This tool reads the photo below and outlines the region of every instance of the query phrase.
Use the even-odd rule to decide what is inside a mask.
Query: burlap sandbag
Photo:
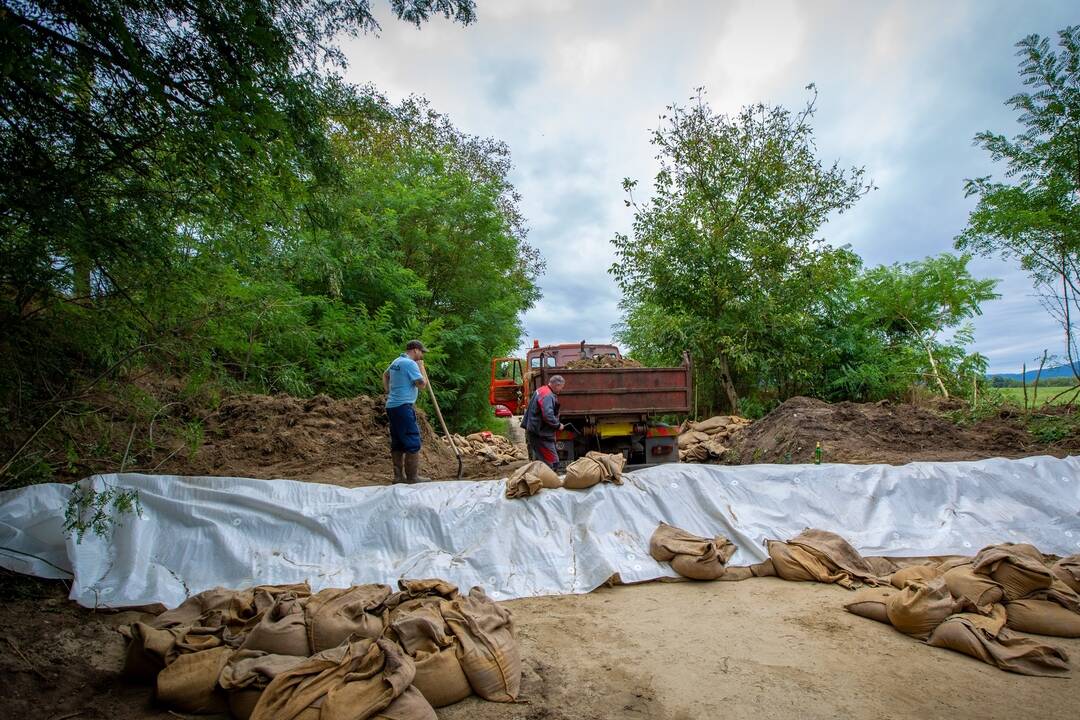
[[[867,587],[859,590],[844,604],[846,610],[854,614],[891,625],[888,615],[887,606],[892,596],[897,594],[897,589],[890,587]]]
[[[984,615],[964,613],[951,616],[936,627],[926,642],[931,646],[949,649],[968,655],[1006,671],[1025,675],[1059,677],[1069,675],[1068,657],[1063,651],[1030,638],[1012,634],[1007,628],[995,632],[984,624],[987,619]]]
[[[320,720],[353,720],[372,717],[384,710],[411,685],[415,671],[414,663],[396,644],[386,640],[364,639],[318,653],[274,678],[266,687],[252,713],[250,720],[284,720],[297,717],[320,701],[321,707],[316,717]]]
[[[567,467],[562,486],[569,489],[585,489],[601,482],[609,482],[615,484],[622,484],[622,470],[625,465],[626,459],[621,453],[606,454],[593,451],[588,453],[583,457],[576,460]]]
[[[943,575],[936,565],[915,565],[899,569],[890,576],[890,584],[897,589],[902,589],[911,582],[921,583],[924,584]]]
[[[384,602],[391,596],[391,587],[383,584],[365,584],[344,588],[328,588],[312,596],[306,603],[304,609],[308,644],[313,652],[320,652],[340,645],[347,640],[364,638],[377,639],[382,635],[385,627],[382,611]]]
[[[680,450],[687,449],[695,445],[706,442],[710,439],[710,435],[704,432],[694,430],[690,430],[679,435],[677,442]]]
[[[850,577],[845,573],[835,568],[828,567],[823,561],[803,547],[791,545],[780,541],[768,541],[767,546],[771,561],[777,575],[784,580],[829,583],[838,583],[848,587],[852,586]]]
[[[507,478],[505,492],[505,496],[509,499],[528,497],[536,494],[542,489],[543,485],[541,479],[536,475],[530,472],[522,473],[515,473]]]
[[[972,566],[975,572],[990,576],[1002,586],[1007,601],[1017,600],[1037,591],[1051,586],[1053,575],[1045,564],[1039,551],[1031,545],[1005,543],[987,547],[981,550],[973,560]]]
[[[970,564],[963,564],[949,569],[944,573],[943,578],[950,593],[968,609],[978,612],[987,612],[994,605],[1004,601],[1004,591],[1001,585],[988,576],[975,572]]]
[[[702,421],[691,423],[691,430],[711,435],[726,429],[732,424],[731,420],[729,416],[715,416]]]
[[[204,714],[224,713],[228,711],[227,696],[218,684],[219,675],[235,650],[222,646],[199,652],[186,654],[178,657],[157,675],[157,700],[168,708],[182,712]]]
[[[458,645],[455,639],[454,645],[431,653],[420,653],[415,656],[416,673],[413,685],[424,697],[431,706],[437,708],[457,703],[473,694],[472,688],[465,674],[458,656]]]
[[[787,542],[791,545],[802,547],[818,557],[827,567],[837,569],[845,573],[849,578],[859,580],[871,585],[877,585],[883,582],[872,564],[867,561],[854,547],[838,534],[820,529],[808,528]]]
[[[456,599],[459,595],[457,586],[442,579],[434,578],[430,579],[398,579],[399,591],[392,594],[384,601],[383,605],[392,611],[408,600],[423,598],[448,599]]]
[[[749,566],[748,568],[751,572],[753,577],[776,577],[778,574],[771,558],[769,558],[761,562]]]
[[[708,460],[710,456],[710,451],[707,443],[700,443],[679,451],[679,456],[680,462],[687,463],[699,463]]]
[[[305,607],[310,598],[297,596],[291,593],[284,593],[277,596],[272,607],[264,613],[260,621],[247,634],[240,646],[243,649],[260,650],[268,653],[295,656],[308,656],[312,652],[309,643]]]
[[[266,686],[273,678],[305,661],[307,657],[298,657],[270,654],[254,650],[238,650],[231,655],[218,678],[218,683],[227,695],[229,710],[233,717],[239,720],[248,720]]]
[[[471,687],[464,673],[457,655],[458,643],[446,623],[439,606],[424,599],[418,599],[402,604],[391,621],[391,628],[400,645],[415,660],[416,672],[413,684],[433,707],[440,707],[458,702],[472,694]]]
[[[711,540],[661,522],[650,538],[650,554],[655,560],[669,562],[674,570],[682,576],[698,580],[714,580],[724,576],[727,562],[736,551],[735,545],[721,534]]]
[[[437,715],[431,705],[425,698],[423,694],[414,686],[408,688],[385,709],[373,716],[373,720],[438,720]]]
[[[224,638],[231,645],[239,645],[247,631],[260,621],[264,613],[273,606],[278,596],[288,593],[295,597],[305,597],[311,594],[307,582],[287,585],[262,585],[240,590],[231,590],[218,587],[196,594],[174,609],[162,613],[150,623],[153,627],[162,628],[179,626],[200,627],[226,627]]]
[[[1080,553],[1062,558],[1055,562],[1051,569],[1052,573],[1075,592],[1080,593]]]
[[[459,660],[473,690],[484,699],[499,702],[514,702],[520,692],[521,666],[518,646],[514,635],[512,617],[509,610],[491,601],[479,587],[474,587],[467,596],[441,603],[440,607],[444,618],[460,645]]]
[[[159,672],[181,655],[199,652],[222,646],[224,627],[189,627],[177,626],[161,629],[153,627],[146,623],[138,622],[128,626],[122,626],[117,629],[128,641],[123,672],[129,678],[137,682],[154,683]]]
[[[1080,638],[1080,613],[1071,611],[1054,601],[1028,598],[1009,602],[1006,606],[1008,627],[1018,631],[1041,635],[1071,638]]]
[[[535,460],[527,463],[515,469],[511,476],[513,478],[520,475],[529,474],[535,475],[540,481],[543,488],[557,488],[562,486],[562,482],[558,474],[549,466],[545,463],[539,460]]]
[[[926,584],[910,584],[890,597],[887,607],[888,620],[898,631],[923,640],[947,617],[953,613],[956,604],[943,579],[938,579]]]

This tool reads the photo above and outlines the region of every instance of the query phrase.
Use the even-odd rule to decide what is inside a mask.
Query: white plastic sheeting
[[[900,467],[840,465],[662,466],[626,474],[624,486],[602,485],[583,491],[553,489],[525,499],[506,500],[503,482],[448,482],[349,489],[297,481],[125,474],[97,476],[84,482],[138,489],[143,507],[142,518],[129,516],[107,539],[87,533],[81,544],[65,539],[61,530],[67,487],[45,484],[0,494],[0,555],[0,566],[51,577],[57,570],[22,553],[39,556],[75,573],[71,597],[86,606],[177,605],[188,595],[212,587],[307,581],[316,589],[374,582],[393,583],[398,578],[442,577],[463,587],[481,585],[496,599],[589,592],[617,573],[628,583],[674,575],[668,566],[648,557],[648,539],[661,520],[701,535],[725,534],[739,547],[732,564],[749,564],[765,558],[764,539],[787,539],[808,526],[838,532],[863,553],[908,556],[973,553],[985,545],[1004,541],[1033,543],[1048,554],[1080,553],[1080,459],[1040,458],[959,463],[915,463]]]

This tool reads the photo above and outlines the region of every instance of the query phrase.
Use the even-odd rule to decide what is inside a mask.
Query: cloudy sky
[[[780,0],[711,2],[624,0],[478,0],[479,22],[464,28],[438,19],[418,29],[392,20],[382,2],[382,33],[345,42],[349,81],[373,83],[394,99],[420,93],[466,132],[502,139],[511,146],[515,167],[512,179],[522,195],[532,243],[544,253],[548,268],[541,281],[544,297],[525,317],[526,342],[604,341],[610,339],[620,293],[606,272],[613,259],[610,237],[630,229],[632,214],[623,204],[622,178],[637,178],[644,193],[657,167],[649,137],[666,105],[686,102],[697,87],[703,87],[714,110],[731,113],[754,101],[799,108],[807,99],[806,84],[815,82],[819,92],[815,127],[822,160],[865,166],[879,189],[822,228],[820,235],[834,245],[850,244],[869,264],[904,262],[949,250],[973,203],[963,195],[963,179],[1001,171],[970,140],[981,129],[1015,133],[1015,116],[1002,102],[1020,88],[1014,44],[1027,33],[1051,34],[1080,20],[1075,5],[1067,1],[840,2]],[[1000,278],[1001,299],[986,304],[976,323],[976,348],[990,358],[990,371],[1014,371],[1046,349],[1063,353],[1061,334],[1033,296],[1025,274],[1002,262],[978,259],[971,268],[980,276]]]

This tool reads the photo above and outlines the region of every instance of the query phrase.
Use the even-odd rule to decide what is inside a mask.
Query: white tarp
[[[986,544],[1029,541],[1045,552],[1064,555],[1080,552],[1080,459],[1039,458],[958,463],[914,463],[901,467],[844,465],[660,466],[627,474],[624,486],[602,485],[583,491],[553,489],[525,499],[505,499],[503,482],[447,482],[348,489],[302,481],[106,474],[82,482],[138,489],[144,513],[140,518],[130,516],[106,539],[87,533],[81,544],[64,538],[61,527],[68,487],[42,484],[0,495],[0,566],[55,578],[56,568],[29,558],[34,554],[74,573],[71,597],[86,606],[177,605],[190,594],[213,587],[309,581],[314,589],[438,576],[464,587],[481,584],[495,599],[589,592],[617,573],[631,583],[674,575],[668,566],[650,559],[647,541],[661,520],[700,535],[726,534],[739,548],[732,564],[746,564],[765,559],[764,539],[787,539],[808,526],[838,532],[863,553],[908,556],[973,553]]]

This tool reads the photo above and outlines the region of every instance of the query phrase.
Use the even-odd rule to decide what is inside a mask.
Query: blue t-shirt
[[[418,389],[415,383],[423,377],[416,362],[403,353],[388,366],[389,377],[389,392],[386,404],[387,409],[415,403],[418,395]]]

